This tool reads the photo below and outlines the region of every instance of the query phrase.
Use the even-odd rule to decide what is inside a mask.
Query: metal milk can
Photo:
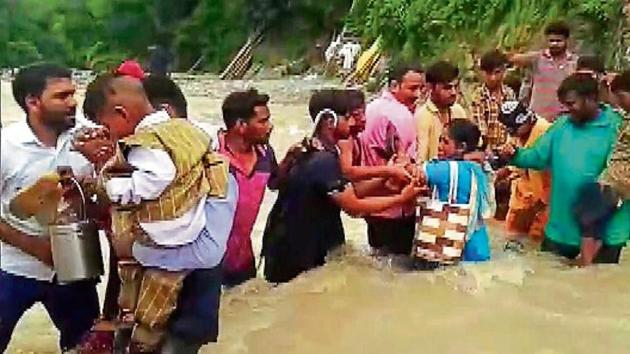
[[[57,277],[57,281],[62,284],[77,281],[97,278],[104,274],[104,268],[98,229],[94,221],[87,219],[86,204],[86,197],[82,187],[74,177],[70,177],[70,179],[76,187],[81,197],[81,208],[78,221],[59,225],[50,225],[49,229],[54,267]]]

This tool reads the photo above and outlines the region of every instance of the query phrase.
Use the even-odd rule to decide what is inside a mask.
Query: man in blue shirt
[[[184,348],[194,353],[205,343],[216,341],[218,334],[218,316],[221,288],[221,262],[225,252],[227,241],[234,217],[238,195],[236,180],[229,175],[227,194],[225,199],[207,198],[204,207],[206,223],[200,235],[194,241],[178,247],[164,248],[147,247],[137,243],[133,247],[133,257],[146,267],[158,267],[169,271],[192,270],[184,281],[177,308],[169,323],[168,333],[163,347],[163,351],[178,349],[178,353]],[[114,84],[115,77],[109,74],[104,74],[88,86],[84,110],[91,120],[97,120],[99,113],[107,102],[99,97],[106,97],[105,89]],[[168,118],[167,112],[176,115],[182,110],[180,105],[174,105],[175,111],[167,110],[160,112]],[[135,101],[131,98],[126,108],[130,112],[135,112],[130,105]],[[145,97],[153,103],[158,102],[155,97]],[[139,90],[137,94],[144,95],[144,90]],[[88,156],[94,155],[87,151],[83,151]]]

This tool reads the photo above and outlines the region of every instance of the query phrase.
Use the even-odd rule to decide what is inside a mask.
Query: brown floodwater
[[[504,253],[501,224],[492,225],[493,260],[483,264],[468,264],[430,273],[408,272],[397,266],[399,259],[371,259],[366,244],[366,229],[363,221],[344,217],[348,243],[345,249],[333,255],[327,265],[302,275],[291,283],[273,286],[258,278],[225,293],[221,305],[221,326],[219,342],[204,348],[204,352],[237,354],[254,353],[528,353],[542,354],[563,353],[630,353],[630,265],[626,252],[620,266],[598,266],[587,269],[570,268],[558,259],[532,250],[523,255]],[[207,81],[188,85],[190,117],[220,124],[220,99],[232,89],[252,84],[271,94],[274,128],[272,142],[280,159],[290,144],[299,140],[310,128],[305,106],[310,89],[329,84],[312,80],[286,80],[226,83]],[[14,333],[9,352],[57,353],[57,333],[42,307],[37,305],[23,317]],[[1,115],[3,124],[23,118],[23,114],[12,100],[9,83],[1,82]],[[253,235],[256,250],[260,250],[261,232],[276,195],[267,192]]]

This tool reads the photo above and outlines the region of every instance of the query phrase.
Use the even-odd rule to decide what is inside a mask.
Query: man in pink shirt
[[[423,70],[419,66],[407,65],[401,65],[390,71],[387,88],[380,97],[369,103],[366,109],[366,127],[364,132],[361,136],[363,151],[362,161],[365,166],[380,166],[388,164],[394,158],[398,161],[410,161],[416,158],[416,143],[417,136],[414,116],[415,106],[425,86],[425,78]],[[371,215],[365,218],[368,224],[368,239],[370,246],[380,253],[410,254],[412,245],[415,223],[414,204],[392,208],[380,213]]]
[[[270,112],[268,106],[269,96],[258,92],[254,88],[247,91],[238,91],[230,93],[225,99],[222,106],[223,119],[227,129],[218,132],[218,151],[230,159],[230,171],[238,183],[239,193],[232,229],[228,239],[226,253],[223,260],[223,284],[230,287],[238,285],[256,276],[256,267],[251,238],[251,234],[267,187],[275,189],[275,182],[279,167],[276,160],[273,148],[268,143],[273,126],[270,119]]]

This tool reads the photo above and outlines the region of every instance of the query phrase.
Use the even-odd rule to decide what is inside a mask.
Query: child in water
[[[461,260],[466,261],[486,261],[490,259],[490,253],[489,238],[487,228],[483,220],[492,217],[494,210],[492,184],[480,163],[464,160],[464,155],[474,152],[479,145],[480,133],[478,127],[468,120],[454,120],[440,139],[438,149],[438,160],[425,162],[422,166],[419,179],[425,179],[431,191],[436,191],[436,197],[441,202],[447,202],[453,190],[455,197],[454,204],[470,204],[472,208],[468,224],[465,231],[465,244]],[[416,268],[427,270],[437,268],[442,263],[421,259],[417,259],[415,263]],[[451,170],[455,166],[457,170],[456,187],[451,190]]]

